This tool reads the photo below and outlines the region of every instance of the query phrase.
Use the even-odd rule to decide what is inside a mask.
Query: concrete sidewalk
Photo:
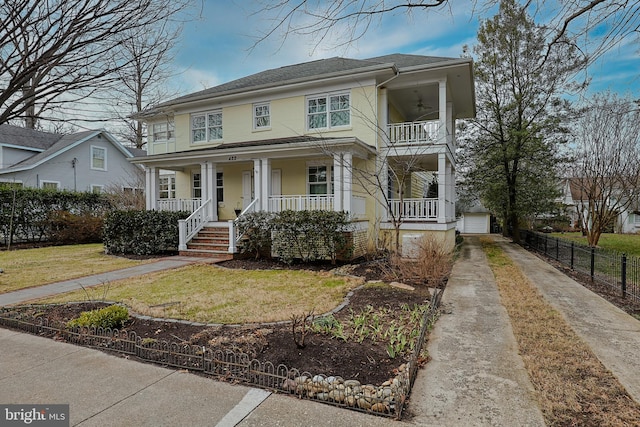
[[[427,348],[432,359],[418,375],[408,406],[411,417],[399,422],[248,387],[228,384],[193,374],[129,360],[89,349],[0,328],[0,403],[70,403],[71,425],[90,426],[262,426],[429,426],[544,426],[544,421],[533,397],[533,389],[520,359],[507,314],[500,301],[495,281],[476,237],[466,237],[462,253],[455,265],[443,297],[443,313],[432,332]],[[634,398],[638,401],[639,359],[634,357],[638,347],[640,323],[526,251],[497,237],[498,242],[541,290],[544,296],[563,313],[575,330],[579,332],[604,364],[613,371]],[[183,265],[175,260],[162,264],[168,268]]]
[[[589,347],[606,368],[610,370],[636,402],[640,402],[640,321],[631,316],[567,276],[525,249],[502,238],[496,237],[496,241],[553,307],[561,313],[572,328]]]

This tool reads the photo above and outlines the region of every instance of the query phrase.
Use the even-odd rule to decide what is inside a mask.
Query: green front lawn
[[[82,245],[54,246],[42,248],[25,249],[0,252],[0,269],[5,270],[0,276],[0,294],[28,287],[42,285],[135,266],[149,261],[138,261],[104,254],[104,248],[102,244],[86,244]]]
[[[347,292],[362,282],[351,278],[335,276],[331,274],[297,270],[231,270],[208,265],[196,264],[177,269],[159,272],[114,282],[38,301],[42,303],[94,300],[104,299],[124,303],[136,312],[157,317],[168,317],[208,323],[246,323],[290,320],[292,316],[311,313],[322,314],[340,305]]]
[[[626,255],[640,256],[640,234],[602,234],[597,246],[606,249],[614,250],[628,254]],[[551,233],[552,236],[570,240],[573,240],[587,246],[587,239],[578,232],[576,233]]]

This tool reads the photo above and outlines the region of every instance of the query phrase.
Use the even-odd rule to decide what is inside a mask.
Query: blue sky
[[[453,2],[444,9],[415,13],[409,17],[404,13],[386,15],[368,30],[365,36],[350,46],[336,48],[336,36],[323,42],[315,49],[316,43],[309,38],[298,36],[290,38],[283,43],[277,34],[250,51],[257,36],[271,25],[270,17],[263,14],[251,14],[257,9],[253,0],[203,0],[203,8],[200,19],[186,24],[174,62],[175,68],[181,72],[170,81],[181,93],[187,93],[213,86],[267,69],[308,61],[336,56],[356,58],[366,58],[392,53],[401,53],[453,57],[460,57],[464,45],[473,46],[476,42],[476,35],[479,23],[477,14],[473,14],[469,6],[472,2]],[[590,91],[610,90],[621,93],[629,92],[636,98],[640,97],[640,46],[629,41],[617,47],[588,69],[588,74],[592,79]],[[481,18],[490,17],[494,12],[482,14]]]

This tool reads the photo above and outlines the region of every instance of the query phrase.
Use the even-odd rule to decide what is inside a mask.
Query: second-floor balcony
[[[441,122],[436,120],[432,120],[430,121],[418,121],[412,122],[392,123],[387,125],[387,133],[389,141],[393,144],[420,144],[429,143],[434,144],[438,142],[440,132]]]

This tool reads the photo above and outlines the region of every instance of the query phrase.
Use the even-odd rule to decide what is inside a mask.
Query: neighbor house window
[[[317,129],[338,127],[350,125],[350,94],[342,94],[322,95],[307,98],[307,125],[308,129]]]
[[[216,197],[218,202],[220,202],[224,201],[224,199],[223,194],[224,196],[223,187],[223,173],[221,172],[217,172],[216,175]]]
[[[271,124],[270,123],[270,103],[263,103],[259,104],[254,104],[254,129],[263,129],[270,128]]]
[[[103,185],[91,185],[91,192],[97,194],[102,193],[103,189]]]
[[[171,199],[175,198],[175,178],[172,176],[165,176],[159,178],[159,199]]]
[[[202,193],[202,189],[201,174],[199,173],[193,173],[192,176],[192,196],[194,199],[197,198],[201,198]]]
[[[196,143],[223,139],[222,116],[222,111],[213,112],[204,114],[195,114],[191,116],[191,120],[192,142]]]
[[[59,182],[51,181],[41,181],[41,188],[45,189],[56,190],[59,188]]]
[[[318,195],[331,194],[332,190],[331,188],[332,178],[328,172],[331,170],[324,165],[313,165],[308,167],[307,171],[308,193],[312,195]]]
[[[152,129],[153,141],[155,142],[166,141],[171,140],[175,138],[175,126],[173,121],[167,121],[169,122],[157,123],[153,124]]]
[[[102,170],[107,170],[106,153],[107,152],[106,148],[94,146],[91,146],[91,169]]]

